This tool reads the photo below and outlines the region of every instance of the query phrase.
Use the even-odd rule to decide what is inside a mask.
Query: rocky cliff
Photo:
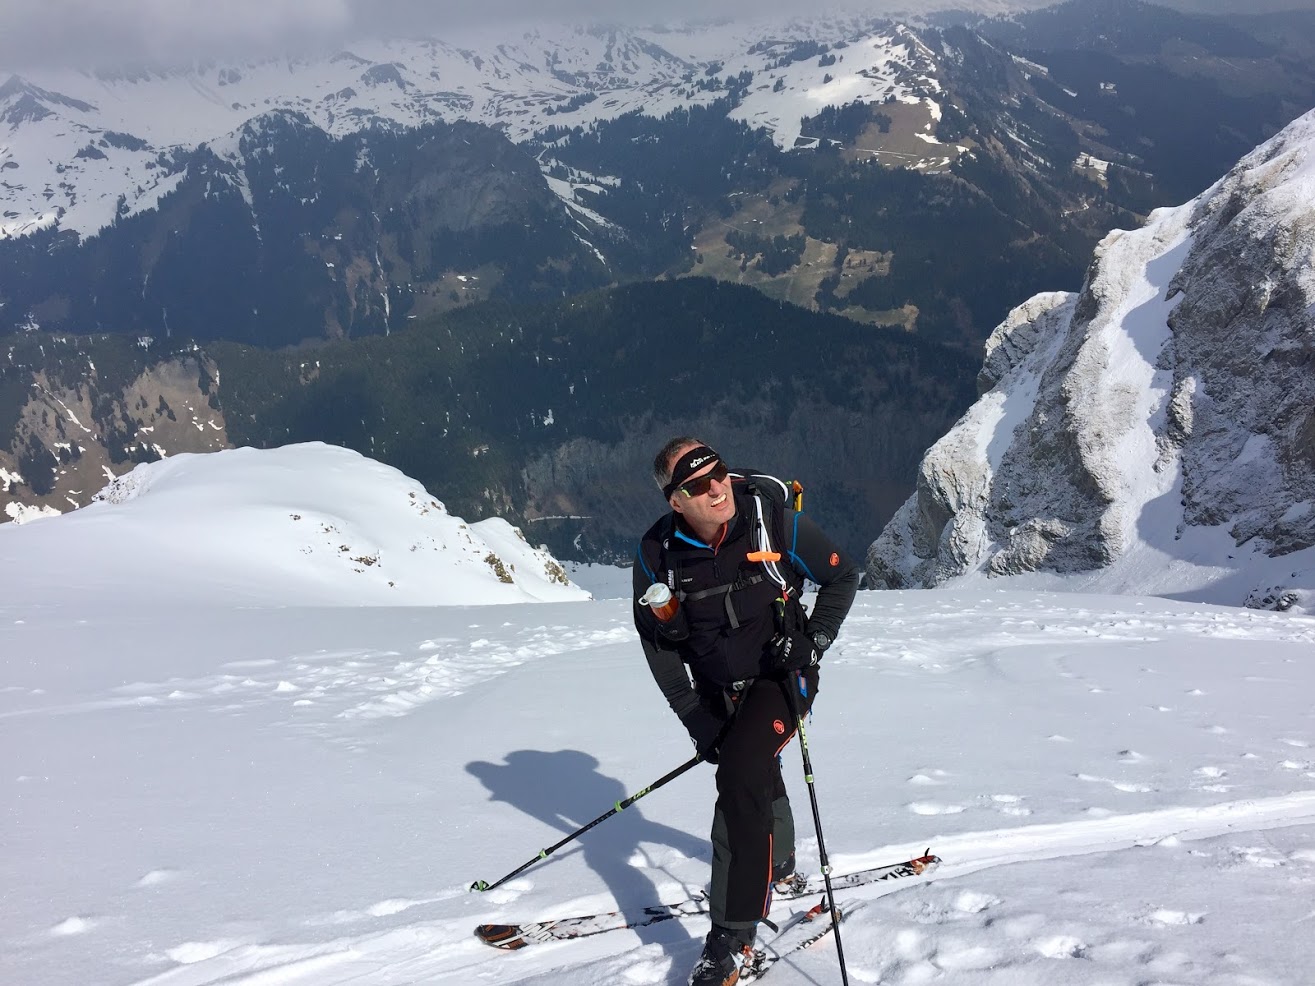
[[[8,361],[0,375],[0,439],[8,443],[0,446],[0,522],[65,512],[87,504],[110,481],[142,462],[153,461],[171,453],[212,451],[229,446],[224,417],[218,405],[218,373],[212,361],[199,352],[150,357],[151,340],[142,339],[132,354],[122,340],[44,339],[39,342],[24,340],[8,347]]]
[[[1184,207],[1156,211],[1137,232],[1115,231],[1101,242],[1080,293],[1038,295],[1012,313],[991,335],[979,381],[980,400],[922,460],[917,488],[868,552],[869,581],[889,587],[935,586],[955,578],[1051,574],[1065,578],[1030,582],[1119,591],[1139,591],[1279,608],[1308,606],[1315,597],[1315,151],[1315,113],[1307,113],[1243,159],[1228,175]]]

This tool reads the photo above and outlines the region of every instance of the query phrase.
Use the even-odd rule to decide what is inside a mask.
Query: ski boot
[[[786,860],[773,866],[771,880],[773,893],[779,895],[792,894],[797,895],[803,892],[807,885],[807,878],[795,872],[796,866],[796,854],[792,851]]]
[[[741,967],[751,954],[755,934],[754,929],[731,929],[714,924],[707,937],[703,951],[691,974],[690,986],[734,986],[739,977]]]

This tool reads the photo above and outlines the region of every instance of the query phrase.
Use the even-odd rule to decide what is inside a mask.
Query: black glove
[[[822,649],[812,636],[801,630],[789,630],[778,633],[769,643],[768,651],[771,664],[774,669],[781,672],[799,672],[816,665],[820,662]]]
[[[684,723],[696,747],[696,752],[706,763],[717,764],[719,755],[718,746],[726,723],[705,709],[700,708]]]

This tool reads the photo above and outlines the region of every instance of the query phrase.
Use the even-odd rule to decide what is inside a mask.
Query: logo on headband
[[[712,454],[692,460],[689,464],[689,468],[692,470],[697,469],[707,462],[719,458],[714,454]]]

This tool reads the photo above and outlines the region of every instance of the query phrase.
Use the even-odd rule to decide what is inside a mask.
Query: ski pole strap
[[[482,892],[494,889],[511,879],[541,860],[545,859],[563,846],[576,839],[594,827],[692,768],[702,761],[702,757],[696,754],[693,758],[671,771],[647,787],[625,799],[615,803],[611,809],[569,835],[551,847],[540,850],[537,855],[493,883],[477,880],[470,885],[469,890]]]

